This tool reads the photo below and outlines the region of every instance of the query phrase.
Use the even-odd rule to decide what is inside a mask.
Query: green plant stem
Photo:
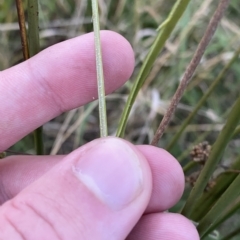
[[[38,10],[38,0],[28,0],[28,27],[29,45],[29,53],[30,57],[34,56],[35,55],[40,51],[39,34],[39,29]]]
[[[28,0],[28,28],[29,48],[29,56],[31,57],[35,55],[40,51],[39,34],[39,28],[38,13],[39,15],[38,8],[38,0]],[[44,147],[43,140],[42,127],[38,127],[34,132],[34,137],[35,147],[37,155],[44,155]]]
[[[226,207],[226,206],[230,206],[231,203],[235,200],[236,200],[240,193],[240,187],[239,189],[240,181],[240,176],[239,174],[236,178],[228,188],[219,199],[216,203],[203,218],[202,218],[197,227],[199,233],[201,237],[207,236],[206,235],[207,233],[209,228],[217,221],[223,212]]]
[[[240,53],[240,47],[235,53],[231,60],[228,63],[219,74],[208,89],[207,91],[200,100],[197,104],[194,109],[184,121],[181,126],[179,130],[174,136],[169,144],[166,148],[167,151],[171,151],[174,146],[179,139],[185,129],[191,121],[198,111],[203,105],[214,90],[220,82],[220,81],[223,77],[227,71],[236,60],[238,57]]]
[[[196,205],[195,203],[198,201],[202,194],[205,188],[221,157],[228,143],[232,137],[233,133],[239,122],[240,118],[240,110],[239,112],[240,104],[240,96],[236,101],[230,112],[229,116],[225,125],[223,129],[220,133],[215,143],[213,148],[210,153],[208,160],[205,165],[199,176],[196,183],[191,192],[182,211],[182,214],[187,217],[191,217],[190,216]]]
[[[161,28],[148,54],[145,59],[137,77],[135,81],[132,89],[127,100],[125,107],[121,116],[116,135],[123,138],[127,122],[131,109],[139,91],[144,83],[159,53],[160,53],[173,30],[176,25],[186,9],[190,1],[191,0],[178,0],[175,4],[173,8],[165,22],[161,26]]]
[[[106,109],[105,95],[104,78],[102,60],[101,44],[100,37],[100,26],[99,21],[98,4],[97,0],[92,0],[93,23],[94,33],[95,44],[96,64],[97,75],[98,87],[99,107],[99,111],[100,129],[100,136],[105,138],[108,134],[107,124]]]
[[[32,56],[39,52],[39,46],[38,27],[38,2],[29,0],[28,4],[29,30],[29,46],[28,48],[27,33],[25,23],[25,19],[23,5],[21,0],[16,0],[16,4],[18,13],[19,24],[20,28],[21,38],[23,49],[23,53],[25,61],[26,60],[31,56]],[[41,155],[44,151],[43,150],[42,129],[40,128],[39,128],[34,131],[35,146],[37,154]]]
[[[28,45],[27,34],[25,22],[24,8],[23,5],[22,0],[16,0],[17,11],[18,15],[18,19],[20,31],[22,46],[22,48],[24,60],[27,60],[29,57],[29,52]]]

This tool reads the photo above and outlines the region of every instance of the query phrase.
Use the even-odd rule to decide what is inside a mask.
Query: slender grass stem
[[[35,55],[40,51],[39,34],[39,28],[38,13],[39,15],[38,8],[38,0],[28,0],[28,28],[29,48],[29,56],[31,57]],[[41,126],[34,131],[34,138],[36,153],[39,155],[43,155],[44,153],[43,135]]]
[[[24,10],[22,0],[16,0],[16,4],[17,8],[19,24],[21,37],[21,41],[22,43],[24,60],[28,59],[39,52],[39,48],[38,17],[38,2],[35,0],[29,0],[28,3],[28,10],[29,32],[29,40],[28,42],[27,35],[27,34],[25,22]],[[39,156],[44,154],[44,150],[42,132],[42,128],[40,127],[34,131],[34,139],[36,152]]]
[[[220,82],[227,71],[236,60],[237,60],[240,53],[240,47],[235,53],[231,60],[228,63],[219,74],[208,89],[207,91],[199,101],[192,112],[189,115],[184,121],[181,126],[179,130],[174,136],[169,144],[166,148],[166,150],[171,151],[174,146],[182,134],[185,129],[191,121],[198,111],[206,101],[207,99],[211,94]]]
[[[30,57],[31,57],[35,55],[40,51],[39,32],[38,8],[38,0],[28,0],[28,27],[29,45],[29,53]]]
[[[100,34],[99,14],[98,11],[98,1],[96,0],[92,0],[92,10],[94,34],[95,43],[96,63],[97,76],[98,86],[99,108],[100,131],[100,136],[105,138],[108,134],[107,124],[106,109],[105,95],[104,78],[103,70],[102,57],[101,47]]]
[[[215,32],[219,22],[221,19],[228,5],[230,0],[221,0],[206,30],[203,37],[200,42],[196,51],[191,61],[186,70],[177,90],[176,91],[173,97],[165,115],[164,116],[159,126],[151,143],[151,145],[157,145],[160,139],[168,125],[174,112],[175,112],[177,106],[183,94],[195,71],[200,62],[201,59],[207,47]]]
[[[131,109],[139,91],[143,85],[158,55],[164,47],[165,43],[169,37],[179,20],[185,11],[190,1],[191,0],[178,0],[175,4],[170,13],[168,17],[160,27],[158,34],[148,54],[146,57],[144,62],[134,83],[133,87],[129,95],[118,126],[117,135],[119,137],[123,137],[125,130],[127,122]]]
[[[240,96],[236,101],[231,110],[229,116],[225,125],[223,129],[220,133],[215,143],[213,148],[210,153],[208,160],[205,165],[199,176],[196,183],[191,192],[182,211],[182,214],[188,217],[190,217],[190,216],[194,209],[196,205],[195,203],[198,201],[202,194],[206,186],[220,159],[227,145],[232,137],[233,133],[237,126],[240,120],[240,110],[239,112],[240,104]]]

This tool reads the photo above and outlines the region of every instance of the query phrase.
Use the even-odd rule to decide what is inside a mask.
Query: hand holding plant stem
[[[161,26],[157,37],[142,67],[138,76],[132,92],[131,93],[118,129],[118,136],[123,136],[129,112],[138,92],[143,84],[157,56],[162,49],[167,39],[185,10],[190,1],[186,0],[177,1],[168,17]],[[222,0],[219,5],[193,58],[186,71],[186,72],[165,116],[151,144],[156,145],[167,126],[185,89],[193,74],[215,30],[217,25],[221,18],[228,4],[229,0]],[[103,75],[102,60],[98,11],[98,4],[96,0],[92,0],[95,45],[96,63],[97,76],[98,80],[98,85],[100,128],[100,133],[101,137],[107,137],[107,128],[105,96],[105,91]],[[206,164],[205,168],[200,176],[199,180],[193,190],[196,193],[196,189],[202,189],[210,175],[215,163],[211,159],[217,159],[220,155],[233,135],[234,130],[237,126],[237,122],[231,122],[231,119],[239,119],[234,114],[230,114],[229,120],[232,124],[226,124],[226,127],[220,135],[214,146],[214,150],[210,157],[210,161]],[[29,51],[26,39],[26,32],[23,12],[20,5],[21,1],[17,0],[18,8],[23,45],[24,46],[23,51],[25,59],[28,59],[28,51],[32,52],[31,56],[35,54],[39,51],[38,26],[37,8],[32,8],[32,18],[31,22],[33,27],[30,26],[30,49]],[[226,198],[226,194],[230,194],[233,201],[236,193],[234,190],[237,183],[234,182],[231,188],[227,189],[225,195],[221,198],[219,200],[211,211],[207,213],[205,217],[200,219],[200,224],[198,228],[202,237],[209,233],[208,223],[212,224],[213,220],[217,217],[216,213],[221,213],[217,210],[219,206],[221,206],[229,204],[230,198]],[[193,204],[189,209],[189,203],[191,199],[198,199],[192,197],[192,192],[182,213],[191,218],[194,207]],[[37,139],[38,153],[42,155],[41,139]],[[34,1],[29,1],[29,9],[33,4],[37,7],[38,4],[36,0]],[[201,182],[201,175],[204,176],[205,180]],[[235,54],[235,59],[237,58],[238,54]],[[225,137],[225,142],[221,140]],[[222,141],[222,145],[217,143]],[[199,195],[202,191],[197,191]],[[217,226],[215,221],[213,226]],[[41,137],[42,134],[36,134]],[[207,93],[204,97],[207,98]],[[202,103],[197,107],[200,108],[200,107]],[[221,219],[221,216],[217,221]],[[176,142],[177,137],[174,141]]]
[[[3,185],[0,194],[1,205],[0,210],[0,239],[18,239],[20,234],[27,240],[35,239],[37,235],[42,239],[50,238],[55,239],[63,238],[78,239],[94,239],[141,240],[152,239],[152,237],[178,239],[180,234],[182,240],[198,240],[198,233],[190,221],[178,214],[164,212],[175,204],[179,200],[184,188],[184,177],[180,166],[174,157],[165,151],[151,146],[137,146],[118,138],[108,137],[95,140],[77,149],[68,155],[49,156],[17,155],[6,158],[0,161],[1,181]],[[95,69],[94,35],[90,33],[61,43],[44,50],[29,60],[0,73],[1,83],[0,87],[2,108],[1,126],[9,126],[0,134],[5,140],[0,142],[0,151],[5,150],[34,129],[67,110],[73,109],[92,101],[92,97],[97,98],[96,77],[93,73]],[[105,62],[105,75],[106,95],[117,89],[128,80],[133,70],[134,63],[132,50],[130,44],[120,35],[110,31],[103,31],[101,35],[103,55]],[[44,69],[41,76],[29,70],[29,65],[37,71]],[[37,106],[41,108],[41,114],[36,114],[32,112]],[[18,121],[9,121],[10,116],[18,116]],[[14,83],[19,85],[12,94]],[[60,101],[56,101],[58,95],[62,97]],[[33,82],[32,75],[36,76]],[[38,91],[40,85],[42,91]],[[113,57],[116,61],[112,62]]]

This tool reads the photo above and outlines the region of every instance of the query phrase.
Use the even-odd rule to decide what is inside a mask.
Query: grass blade
[[[189,4],[190,0],[178,0],[175,4],[173,8],[165,22],[159,27],[159,32],[143,64],[135,81],[132,89],[130,93],[119,123],[117,133],[116,135],[119,137],[123,137],[130,112],[137,95],[150,71],[158,55],[161,51],[170,35]]]

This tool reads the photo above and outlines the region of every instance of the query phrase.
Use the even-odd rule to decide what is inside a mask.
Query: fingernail
[[[133,201],[141,192],[143,187],[143,178],[138,155],[129,145],[122,140],[115,138],[105,138],[85,152],[74,167],[74,173],[91,192],[104,203],[114,210],[119,210],[123,208]]]

